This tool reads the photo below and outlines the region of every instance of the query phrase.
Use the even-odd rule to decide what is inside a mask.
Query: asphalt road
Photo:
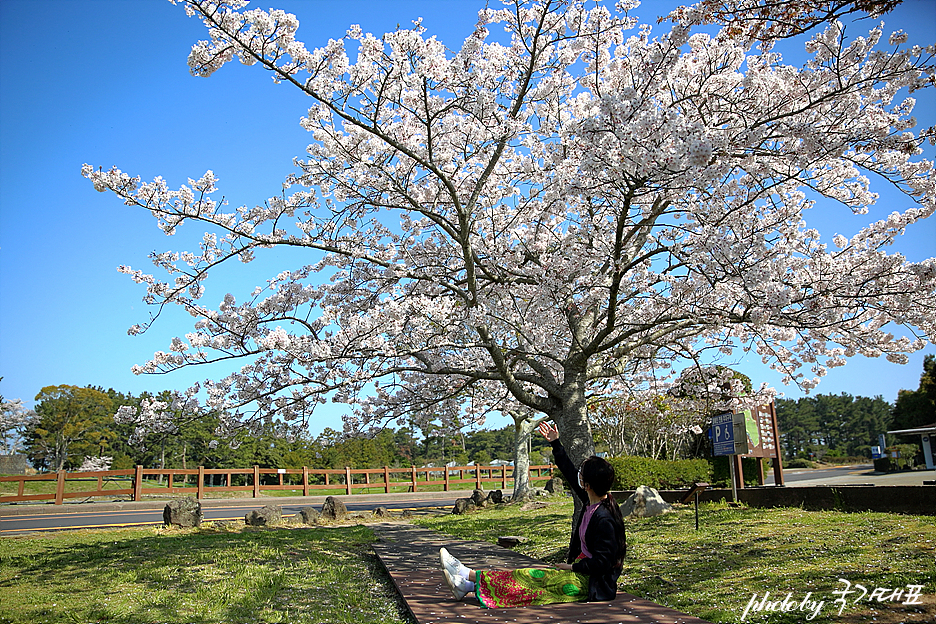
[[[925,481],[931,481],[936,480],[936,471],[932,470],[902,472],[885,474],[875,474],[873,464],[861,464],[863,465],[840,466],[816,469],[783,469],[784,484],[788,486],[864,484],[873,485],[923,485]],[[774,485],[773,470],[765,474],[765,481],[767,485]]]
[[[0,507],[0,536],[20,535],[46,531],[74,529],[162,525],[165,501],[149,501],[145,503],[96,503],[63,505],[53,510],[47,505],[23,505]],[[296,498],[285,498],[240,499],[224,501],[214,500],[203,501],[202,512],[205,521],[242,520],[247,513],[266,505],[281,505],[284,517],[294,515],[303,507],[312,505],[320,510],[323,497]],[[380,505],[392,513],[400,514],[407,509],[417,513],[443,508],[451,508],[458,497],[465,493],[449,492],[443,497],[430,497],[418,494],[398,495],[391,498],[361,495],[349,497],[339,497],[351,513],[370,512]]]

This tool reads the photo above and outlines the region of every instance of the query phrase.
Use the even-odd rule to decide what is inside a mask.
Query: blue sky
[[[193,42],[206,37],[202,24],[165,0],[0,0],[0,377],[0,395],[29,403],[44,385],[98,385],[134,394],[186,387],[210,374],[205,368],[161,376],[133,376],[130,366],[145,362],[154,351],[167,349],[171,337],[191,330],[192,318],[174,312],[164,317],[145,336],[129,337],[126,328],[149,318],[141,287],[115,269],[124,263],[149,273],[148,252],[191,248],[203,233],[188,224],[171,240],[162,234],[149,214],[123,206],[112,194],[98,194],[80,174],[81,165],[113,166],[148,180],[160,174],[174,187],[211,169],[220,179],[220,187],[234,205],[257,203],[276,192],[295,155],[302,155],[309,138],[297,123],[308,107],[309,99],[284,85],[277,85],[259,68],[230,64],[207,80],[189,75],[185,59]],[[310,49],[342,36],[353,22],[378,35],[422,17],[423,25],[451,48],[457,48],[473,28],[482,0],[267,0],[254,6],[285,8],[300,19],[299,37]],[[860,358],[830,372],[816,392],[877,396],[893,402],[899,388],[917,388],[924,353],[936,353],[931,344],[904,366]],[[910,42],[925,46],[936,42],[936,1],[908,0],[886,20],[885,34],[900,27],[910,34]],[[915,261],[936,255],[936,218],[913,227],[893,249]],[[751,358],[737,367],[757,382],[770,382],[790,397],[803,396],[795,387],[779,387],[779,377]],[[326,405],[312,425],[313,434],[328,426],[340,430],[342,407]],[[651,0],[633,12],[650,23],[680,2]],[[863,220],[829,219],[823,235],[853,234]],[[934,101],[932,94],[915,111],[922,124],[933,125]],[[284,253],[276,270],[256,273],[254,283],[300,263]],[[849,33],[867,32],[873,22],[849,27]],[[883,214],[908,205],[899,197],[900,206],[882,205]],[[223,298],[222,283],[215,300]]]

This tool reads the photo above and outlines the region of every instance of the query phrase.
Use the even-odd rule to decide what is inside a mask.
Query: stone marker
[[[170,501],[164,508],[163,516],[165,525],[173,525],[185,528],[199,527],[202,521],[203,517],[201,506],[197,499],[191,497],[187,497]]]
[[[328,496],[325,501],[322,508],[322,517],[327,520],[340,521],[345,519],[348,515],[347,509],[344,503],[337,499],[331,496]]]
[[[645,517],[651,517],[672,511],[672,506],[663,500],[658,491],[653,488],[645,486],[639,486],[635,492],[619,506],[623,517],[631,516],[640,518]]]
[[[245,515],[245,524],[252,526],[265,526],[279,524],[282,520],[282,506],[265,506],[259,510],[253,510]]]

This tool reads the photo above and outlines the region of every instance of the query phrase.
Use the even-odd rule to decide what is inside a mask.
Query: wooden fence
[[[163,495],[194,494],[200,500],[208,493],[233,492],[251,492],[253,497],[259,497],[264,490],[280,490],[301,491],[304,497],[319,490],[344,490],[344,494],[351,495],[357,490],[378,488],[389,494],[392,488],[403,488],[416,493],[420,487],[443,486],[444,492],[470,483],[472,488],[482,488],[483,483],[497,483],[506,490],[508,481],[513,479],[513,466],[483,466],[425,467],[362,469],[312,469],[305,467],[298,469],[254,468],[244,469],[215,468],[179,469],[148,469],[138,466],[134,469],[87,472],[61,472],[37,475],[0,477],[0,483],[17,483],[17,494],[11,495],[0,492],[0,503],[49,500],[62,505],[65,499],[104,496],[131,496],[134,501],[142,500],[144,495]],[[554,465],[530,466],[530,481],[552,478]],[[26,482],[55,482],[55,492],[26,494]],[[96,482],[96,489],[79,491],[65,486],[69,482]],[[130,487],[105,490],[105,486],[123,481]],[[167,482],[153,488],[154,477]],[[209,484],[219,480],[223,485]],[[407,475],[405,479],[398,479],[401,474]]]

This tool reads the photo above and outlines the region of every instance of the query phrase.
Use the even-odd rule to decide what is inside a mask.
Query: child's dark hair
[[[610,492],[615,480],[615,472],[613,466],[606,459],[596,456],[592,456],[585,460],[580,468],[583,482],[588,483],[597,496],[605,496],[601,504],[607,508],[615,524],[618,541],[618,557],[615,563],[616,568],[623,568],[623,560],[626,555],[627,546],[626,539],[626,531],[622,515],[619,506]]]

